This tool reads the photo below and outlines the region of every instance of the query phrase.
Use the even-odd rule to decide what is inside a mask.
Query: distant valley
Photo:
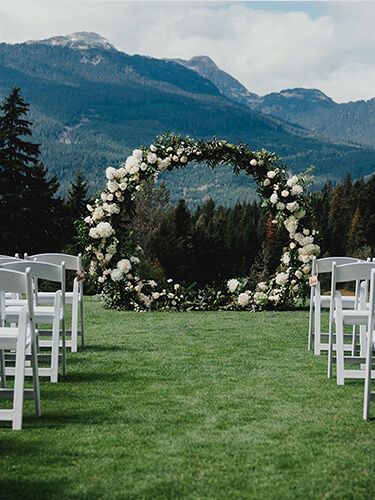
[[[118,166],[137,146],[151,144],[157,135],[169,130],[196,138],[208,139],[214,136],[235,143],[244,142],[254,150],[262,148],[276,152],[291,170],[299,172],[314,164],[317,187],[328,179],[341,179],[349,171],[353,177],[373,174],[375,167],[373,101],[338,105],[316,90],[296,89],[262,97],[253,94],[227,73],[223,72],[208,58],[198,57],[190,61],[154,59],[146,56],[132,56],[119,51],[99,35],[84,32],[71,35],[13,45],[0,44],[0,99],[8,95],[13,86],[22,87],[22,96],[31,105],[29,118],[33,123],[33,140],[42,144],[42,159],[52,175],[57,174],[61,183],[61,195],[65,192],[77,168],[81,167],[94,192],[104,187],[104,171],[109,165]],[[253,197],[254,191],[249,178],[233,175],[231,169],[224,166],[214,172],[190,164],[186,169],[167,173],[165,179],[173,203],[184,197],[192,208],[209,196],[228,206]]]

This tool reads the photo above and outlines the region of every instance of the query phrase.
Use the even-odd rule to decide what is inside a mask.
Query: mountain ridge
[[[232,89],[227,83],[227,73],[217,66],[209,65],[209,70],[206,66],[206,56],[197,56],[187,61],[176,59],[178,63],[190,68],[212,81],[227,98],[244,105],[251,109],[267,115],[304,128],[312,133],[320,134],[328,138],[334,138],[371,146],[375,146],[375,98],[345,103],[337,103],[318,89],[312,89],[299,87],[270,93],[263,96],[251,93],[247,94],[243,89],[248,90],[239,82],[231,76]]]
[[[233,143],[243,142],[254,150],[265,149],[276,152],[291,170],[297,173],[314,164],[319,181],[342,178],[349,170],[354,177],[371,174],[375,166],[373,149],[336,139],[321,138],[315,133],[298,125],[291,125],[279,118],[261,113],[225,96],[215,84],[207,78],[175,61],[128,54],[98,46],[81,48],[82,40],[71,46],[72,36],[56,44],[53,37],[47,41],[11,45],[0,43],[0,97],[7,96],[14,85],[21,86],[25,102],[30,103],[30,118],[33,123],[33,139],[42,145],[42,159],[52,175],[57,174],[62,183],[61,192],[65,191],[77,167],[81,167],[91,186],[92,193],[102,188],[105,182],[104,173],[108,166],[118,166],[137,146],[151,144],[157,135],[167,130],[205,140],[215,136]],[[164,176],[173,201],[186,196],[191,207],[212,195],[221,203],[229,205],[245,199],[250,191],[251,179],[243,176],[234,176],[230,168],[224,167],[212,173],[202,167],[197,168],[193,165],[185,170],[169,172]],[[235,85],[235,79],[226,73],[227,87]],[[206,58],[205,63],[215,70],[215,66]]]

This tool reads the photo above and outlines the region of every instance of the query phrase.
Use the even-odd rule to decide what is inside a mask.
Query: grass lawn
[[[375,497],[375,420],[362,421],[363,381],[349,381],[342,388],[326,376],[326,355],[317,357],[307,350],[308,311],[250,313],[244,312],[135,313],[104,310],[95,298],[87,298],[85,305],[87,347],[74,354],[68,353],[68,374],[56,384],[41,380],[42,418],[34,418],[32,401],[25,402],[23,431],[11,431],[9,423],[0,422],[0,499],[302,499],[369,499]],[[375,417],[375,403],[370,412]]]

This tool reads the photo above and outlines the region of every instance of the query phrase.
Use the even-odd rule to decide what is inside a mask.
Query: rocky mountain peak
[[[73,33],[65,36],[57,36],[42,40],[38,41],[29,41],[25,43],[30,44],[39,43],[54,46],[60,46],[80,50],[98,49],[113,50],[118,50],[109,42],[103,37],[95,33],[86,31]]]

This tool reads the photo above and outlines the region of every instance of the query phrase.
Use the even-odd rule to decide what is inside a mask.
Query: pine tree
[[[88,182],[85,178],[80,167],[75,172],[75,178],[71,182],[70,187],[68,191],[68,195],[66,204],[69,211],[69,214],[73,222],[81,219],[83,215],[86,211],[86,206],[89,200],[88,195]]]
[[[366,241],[364,234],[362,221],[360,213],[359,207],[357,207],[351,225],[348,235],[348,239],[346,247],[346,255],[356,257],[359,249],[365,245]]]
[[[29,108],[20,95],[20,88],[15,87],[0,107],[3,116],[0,117],[0,253],[9,254],[40,251],[53,251],[59,249],[61,232],[58,231],[57,223],[60,219],[61,200],[54,199],[58,186],[57,177],[47,181],[47,169],[39,162],[40,146],[24,139],[32,136],[31,127],[32,123],[25,119]]]

